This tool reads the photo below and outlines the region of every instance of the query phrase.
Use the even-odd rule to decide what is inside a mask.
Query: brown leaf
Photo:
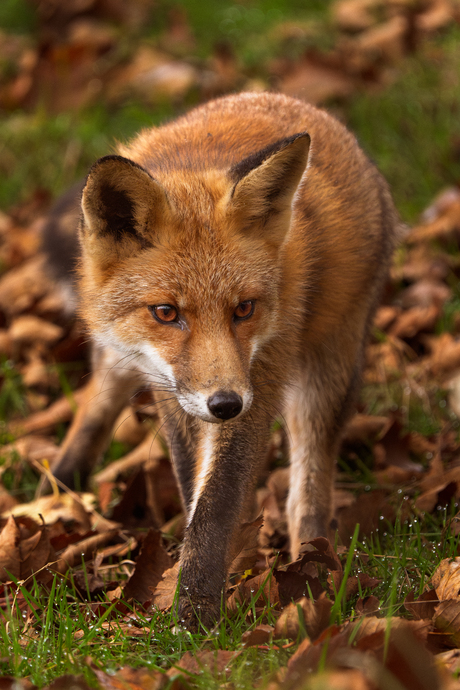
[[[258,558],[258,535],[263,523],[263,517],[260,516],[251,522],[247,522],[241,525],[234,541],[233,550],[233,558],[229,569],[229,573],[240,573],[250,569],[254,566]]]
[[[460,557],[453,559],[443,559],[436,570],[432,577],[431,582],[435,588],[439,601],[454,599],[460,602]]]
[[[81,563],[83,557],[85,559],[91,558],[96,550],[112,540],[119,533],[119,529],[115,529],[91,536],[67,547],[53,566],[53,571],[61,573],[65,573],[68,569],[73,567],[77,563]]]
[[[139,668],[135,669],[127,667],[121,669],[114,675],[108,674],[92,665],[92,669],[94,672],[100,685],[103,690],[160,690],[169,683],[167,675],[158,671],[144,668]]]
[[[460,342],[453,337],[450,333],[443,333],[435,338],[429,338],[425,342],[430,346],[431,354],[428,360],[429,371],[436,376],[444,376],[454,371],[460,367]],[[455,378],[451,383],[451,388],[455,389]]]
[[[23,263],[19,266],[7,272],[0,280],[0,307],[6,314],[11,315],[19,314],[31,308],[36,301],[52,290],[52,283],[46,275],[43,269],[43,258],[38,255]]]
[[[16,579],[20,579],[20,553],[19,549],[20,531],[13,517],[10,517],[0,533],[0,581],[5,582],[11,580],[11,575]]]
[[[450,644],[455,647],[460,647],[460,599],[452,599],[443,601],[436,607],[436,611],[433,620],[436,629],[443,633],[449,634],[450,640]]]
[[[268,644],[271,640],[273,636],[275,628],[270,625],[260,624],[253,629],[242,634],[242,640],[245,647],[256,646]]]
[[[90,528],[89,511],[91,511],[95,502],[95,496],[89,493],[81,494],[77,497],[71,494],[63,493],[61,494],[44,496],[34,500],[26,504],[20,504],[10,509],[9,513],[15,517],[26,516],[32,517],[37,522],[43,521],[47,524],[51,524],[59,520],[66,522],[79,523],[85,532]]]
[[[364,442],[374,441],[383,437],[389,429],[392,423],[390,418],[386,417],[361,414],[355,414],[348,424],[345,430],[344,440],[349,443]]]
[[[302,545],[300,550],[301,552],[299,560],[292,564],[292,569],[299,571],[303,569],[304,565],[310,562],[315,562],[323,564],[329,569],[342,571],[342,567],[341,562],[337,554],[334,550],[329,540],[323,537],[318,537]]]
[[[312,596],[316,599],[323,593],[323,587],[320,580],[317,576],[312,576],[306,572],[298,572],[291,570],[289,565],[286,570],[274,570],[274,576],[278,584],[279,596],[281,605],[285,606],[291,602],[306,596],[311,592]]]
[[[380,307],[375,314],[373,324],[376,329],[383,331],[387,331],[388,329],[394,322],[401,312],[401,308],[395,306],[389,305],[385,305]]]
[[[360,536],[367,535],[376,530],[381,523],[380,520],[382,516],[391,522],[394,518],[394,509],[388,502],[387,492],[380,490],[374,490],[359,495],[351,506],[340,509],[337,514],[339,535],[343,543],[348,543],[353,534],[357,524],[360,524]]]
[[[182,657],[179,662],[172,667],[167,674],[171,679],[180,672],[184,672],[188,675],[198,675],[205,669],[210,671],[214,675],[225,673],[229,673],[230,669],[228,668],[231,661],[237,657],[240,652],[236,651],[221,650],[211,651],[204,650],[193,653],[187,651]]]
[[[433,304],[426,307],[413,307],[403,312],[389,330],[391,336],[401,338],[412,338],[421,332],[432,332],[436,323],[441,315],[441,307],[437,305]]]
[[[342,30],[355,32],[364,30],[370,28],[376,21],[375,13],[371,10],[375,9],[375,0],[339,0],[332,5],[332,15],[333,19]]]
[[[169,610],[173,605],[176,592],[179,570],[179,563],[177,563],[172,567],[165,571],[162,578],[152,592],[152,604],[161,611]]]
[[[16,317],[8,331],[14,348],[29,344],[38,344],[49,346],[64,336],[64,330],[60,327],[31,314]]]
[[[276,623],[275,628],[274,639],[284,638],[296,640],[302,631],[302,623],[310,640],[314,642],[329,625],[330,613],[333,605],[324,592],[317,601],[313,601],[304,597],[299,602],[290,604],[284,609]]]
[[[142,603],[152,599],[152,591],[158,584],[167,570],[173,567],[174,564],[171,558],[166,552],[162,544],[161,535],[161,531],[150,529],[143,542],[140,554],[137,559],[134,571],[124,588],[124,595],[127,600],[132,598]]]
[[[260,591],[260,593],[255,603],[256,607],[275,606],[279,605],[280,601],[277,581],[273,575],[271,570],[267,570],[255,577],[248,578],[238,585],[227,600],[227,609],[233,613],[246,604]]]
[[[355,608],[358,614],[365,616],[377,615],[380,611],[380,602],[379,598],[373,595],[370,595],[364,598],[360,598],[357,600]]]
[[[453,649],[437,654],[436,657],[436,662],[446,668],[448,672],[452,674],[460,672],[460,649]]]
[[[455,233],[460,225],[460,201],[453,198],[451,203],[449,203],[440,216],[436,218],[432,221],[420,226],[414,227],[405,240],[411,244],[425,242],[429,242],[434,239],[446,239]]]
[[[439,603],[438,595],[435,590],[430,590],[423,592],[415,601],[413,592],[410,592],[406,597],[404,604],[405,608],[411,613],[416,620],[432,619],[435,613],[436,607]]]
[[[52,577],[49,569],[44,569],[46,565],[54,562],[56,558],[54,550],[50,543],[48,530],[45,525],[39,527],[38,532],[27,539],[20,541],[19,545],[21,557],[21,579],[25,580],[34,574],[37,581],[49,581]]]
[[[354,80],[348,75],[333,66],[324,65],[317,61],[312,61],[308,56],[291,65],[281,79],[278,85],[279,90],[289,96],[295,97],[314,104],[321,104],[328,100],[347,97],[355,90]]]

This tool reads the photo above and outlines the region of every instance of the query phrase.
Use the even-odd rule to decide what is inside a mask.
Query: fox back
[[[331,516],[334,461],[341,432],[358,389],[364,345],[397,236],[397,218],[386,183],[358,146],[353,136],[326,112],[280,95],[247,93],[215,100],[164,126],[143,131],[130,145],[119,146],[118,155],[102,158],[91,168],[82,193],[80,230],[81,258],[79,287],[82,313],[94,338],[96,355],[95,378],[110,365],[111,412],[101,406],[82,405],[54,473],[69,485],[76,469],[86,478],[110,432],[112,418],[142,380],[152,386],[164,423],[188,521],[181,556],[182,572],[179,611],[191,629],[215,621],[235,531],[241,521],[269,442],[271,423],[284,413],[291,443],[291,487],[287,504],[292,555],[296,557],[303,541],[327,533]],[[94,450],[87,452],[89,436]]]

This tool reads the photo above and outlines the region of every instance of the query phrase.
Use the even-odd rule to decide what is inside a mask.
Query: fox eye
[[[173,306],[168,304],[163,304],[159,305],[153,305],[148,307],[149,310],[158,322],[168,324],[177,322],[178,318],[178,313],[177,309]]]
[[[242,321],[247,319],[251,317],[254,311],[255,304],[255,300],[247,300],[240,303],[236,308],[234,312],[234,321]]]

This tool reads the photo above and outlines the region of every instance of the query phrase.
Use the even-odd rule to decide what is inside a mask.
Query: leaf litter
[[[114,436],[125,452],[94,475],[95,495],[56,494],[32,501],[22,487],[27,472],[46,474],[58,451],[57,431],[72,420],[89,373],[83,324],[69,318],[62,297],[47,276],[38,247],[49,199],[39,193],[27,203],[0,218],[0,258],[5,271],[0,279],[0,349],[4,387],[13,364],[20,377],[25,408],[16,410],[8,399],[8,422],[2,429],[0,568],[0,614],[6,620],[13,609],[21,613],[24,629],[33,625],[34,605],[27,593],[37,583],[47,592],[55,575],[71,572],[82,600],[80,609],[105,616],[103,626],[108,640],[114,635],[113,615],[127,636],[146,635],[153,611],[172,612],[179,576],[177,561],[184,523],[177,486],[156,427],[154,401],[138,399],[121,416]],[[241,643],[262,653],[271,649],[297,649],[266,686],[272,690],[298,687],[442,689],[460,688],[450,674],[460,669],[460,557],[442,560],[421,592],[410,591],[403,602],[410,620],[383,612],[376,591],[382,580],[362,572],[344,577],[347,548],[319,538],[303,545],[298,561],[289,563],[285,509],[289,469],[276,466],[287,458],[284,431],[275,431],[265,478],[254,500],[254,520],[240,527],[223,606],[228,617],[244,616],[248,628]],[[340,470],[337,479],[335,518],[340,543],[348,545],[359,523],[360,539],[377,532],[383,521],[394,522],[397,514],[434,513],[460,498],[460,446],[457,416],[460,409],[460,319],[456,309],[460,294],[460,191],[454,187],[437,196],[419,224],[408,232],[393,268],[384,303],[376,313],[373,338],[367,350],[362,403],[344,434],[341,455],[353,466],[364,453],[369,459],[370,486]],[[204,99],[239,88],[264,88],[238,62],[230,48],[218,47],[207,63],[187,58],[196,42],[184,12],[174,10],[156,47],[140,44],[128,60],[118,52],[115,25],[140,26],[147,19],[148,4],[135,0],[128,11],[122,2],[87,3],[87,15],[82,17],[78,1],[59,6],[45,0],[39,4],[41,48],[4,33],[1,38],[19,68],[0,81],[0,103],[3,109],[32,109],[45,98],[50,112],[76,108],[101,98],[111,104],[136,94],[152,105],[166,98],[180,105],[193,93]],[[269,81],[277,90],[316,103],[345,99],[362,88],[381,87],[393,78],[394,65],[417,48],[427,37],[460,19],[460,6],[453,0],[400,1],[341,0],[332,4],[334,46],[327,51],[310,48],[299,57],[276,58],[265,65]],[[110,675],[88,659],[100,688],[184,688],[205,671],[220,677],[225,685],[229,669],[241,650],[199,650],[185,654],[166,671],[125,667]],[[355,599],[353,616],[339,623],[331,621],[343,582],[344,600]],[[311,36],[312,27],[286,24],[276,28],[276,41]],[[84,679],[68,675],[55,680],[48,688],[88,688]],[[431,429],[420,431],[413,421],[414,409],[435,420]],[[30,681],[3,677],[0,688],[32,688]],[[445,529],[444,540],[459,535],[459,517],[454,517]],[[69,372],[62,397],[62,371]],[[98,80],[94,80],[93,62],[98,64]],[[59,77],[64,63],[66,79]]]

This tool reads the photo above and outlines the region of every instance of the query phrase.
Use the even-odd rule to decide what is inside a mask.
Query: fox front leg
[[[92,471],[109,444],[115,422],[118,416],[129,402],[130,396],[143,384],[143,376],[132,362],[109,348],[93,347],[93,373],[86,390],[85,396],[76,413],[74,420],[61,448],[59,459],[52,469],[54,476],[63,484],[72,489],[85,487]]]
[[[227,424],[202,423],[196,451],[194,481],[191,504],[188,509],[188,521],[180,561],[181,574],[178,609],[179,620],[191,631],[199,630],[201,624],[208,629],[219,619],[222,591],[225,587],[227,572],[230,562],[232,541],[236,530],[243,519],[248,500],[251,495],[257,474],[258,459],[268,443],[269,435],[268,421],[263,428],[254,429],[247,417]]]

